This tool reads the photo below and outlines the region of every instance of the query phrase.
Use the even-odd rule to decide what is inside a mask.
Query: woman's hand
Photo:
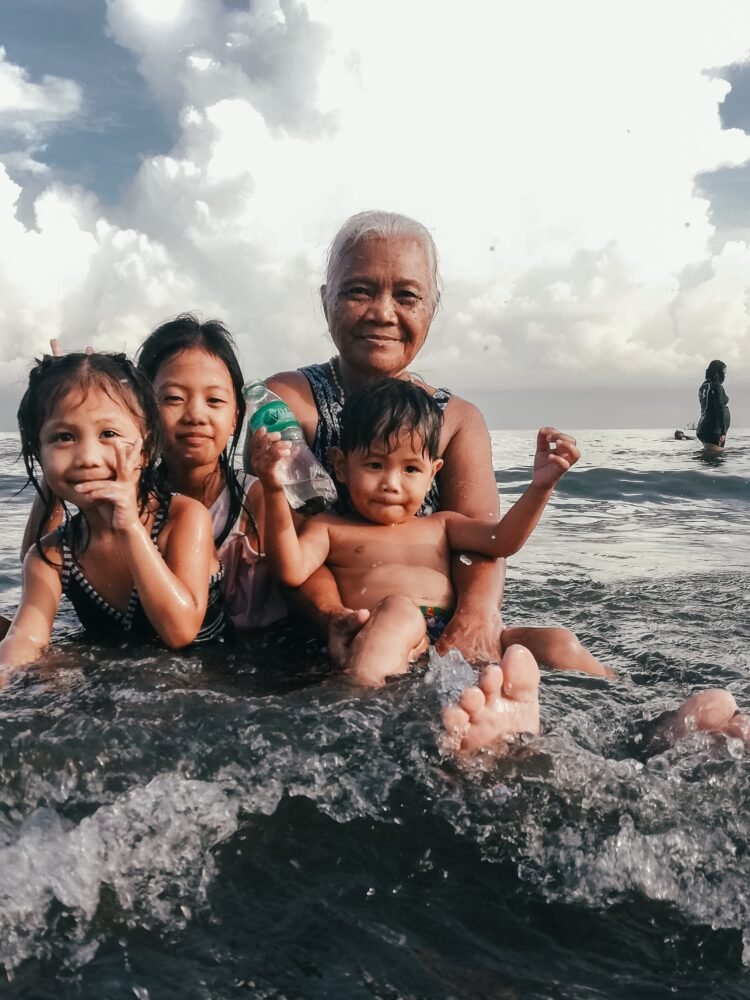
[[[283,461],[291,455],[292,443],[282,439],[279,432],[268,432],[266,427],[262,427],[252,435],[251,448],[251,456],[252,468],[263,486],[275,491],[282,489],[284,485],[283,474]]]
[[[537,437],[537,448],[533,467],[532,485],[545,490],[551,490],[558,481],[580,457],[580,451],[577,447],[575,438],[551,427],[544,427],[539,430]]]
[[[125,533],[141,523],[137,500],[137,480],[136,471],[141,467],[142,457],[142,440],[139,436],[134,442],[119,440],[114,442],[115,454],[115,478],[82,483],[75,485],[75,490],[81,497],[82,507],[90,505],[98,508],[113,530]]]
[[[457,649],[468,663],[479,665],[498,663],[500,659],[502,622],[499,607],[478,616],[468,611],[457,611],[451,619],[436,646],[437,653],[445,656],[451,648]],[[489,569],[495,569],[489,564]]]

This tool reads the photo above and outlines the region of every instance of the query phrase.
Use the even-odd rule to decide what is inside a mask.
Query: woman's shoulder
[[[445,404],[444,411],[445,424],[451,426],[457,431],[462,428],[470,430],[487,429],[486,421],[480,409],[473,403],[455,394],[451,393]]]
[[[301,371],[290,371],[275,374],[266,380],[266,384],[270,390],[278,395],[292,411],[302,427],[303,431],[308,442],[313,440],[318,420],[318,411],[310,382]]]
[[[298,402],[305,404],[313,405],[313,398],[309,380],[301,370],[276,373],[265,380],[266,385],[293,408],[293,403]]]

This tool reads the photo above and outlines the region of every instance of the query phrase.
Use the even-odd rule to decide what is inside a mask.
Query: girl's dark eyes
[[[226,405],[227,401],[226,399],[215,397],[209,397],[208,402],[214,405]]]
[[[168,395],[163,397],[162,398],[162,403],[173,403],[181,401],[181,397],[176,395]]]
[[[121,436],[118,432],[112,429],[106,429],[101,432],[101,436],[107,439],[115,438]]]
[[[417,466],[409,465],[411,466],[407,466],[405,471],[412,474],[421,472],[420,471],[420,470]]]
[[[59,442],[67,442],[72,440],[72,435],[67,432],[60,432],[52,436],[54,437],[50,440],[54,443]]]

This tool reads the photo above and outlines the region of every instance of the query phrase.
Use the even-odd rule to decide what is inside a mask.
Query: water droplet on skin
[[[460,562],[464,564],[465,565],[472,565],[472,561],[469,557],[462,553],[459,557]]]

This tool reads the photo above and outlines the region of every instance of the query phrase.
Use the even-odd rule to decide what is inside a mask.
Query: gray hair
[[[431,279],[430,292],[433,310],[437,309],[441,297],[437,252],[432,236],[424,225],[402,214],[377,210],[369,210],[352,215],[342,226],[329,246],[327,258],[324,302],[329,314],[335,300],[345,260],[357,244],[364,239],[410,239],[416,241],[422,248],[427,261]]]

